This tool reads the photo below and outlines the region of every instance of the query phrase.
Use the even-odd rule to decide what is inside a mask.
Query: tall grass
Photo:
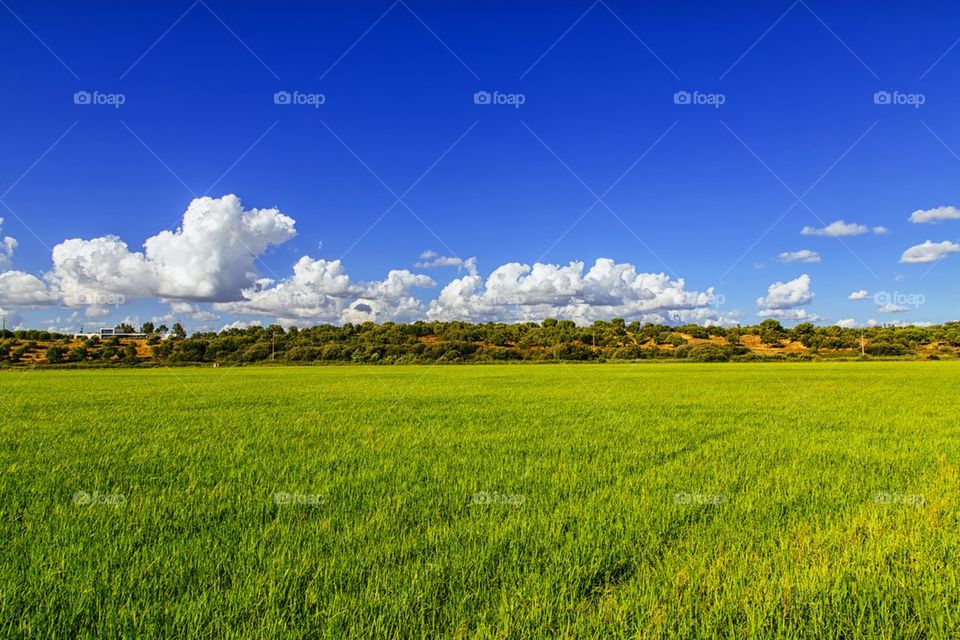
[[[275,368],[2,372],[0,380],[0,637],[354,637],[935,638],[960,636],[960,472],[960,369],[948,363],[925,363]]]

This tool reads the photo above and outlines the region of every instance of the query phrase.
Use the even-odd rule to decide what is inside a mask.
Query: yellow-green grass
[[[257,368],[0,372],[0,637],[349,637],[936,638],[960,636],[960,472],[960,367],[948,362],[910,363],[694,364]]]

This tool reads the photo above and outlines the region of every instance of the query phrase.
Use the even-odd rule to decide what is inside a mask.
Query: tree
[[[758,330],[762,343],[770,345],[779,345],[781,341],[788,335],[778,320],[772,319],[763,320],[758,326]]]
[[[173,325],[172,329],[172,333],[175,338],[182,339],[186,338],[186,333],[184,329],[181,324],[178,322]]]
[[[127,323],[120,323],[115,327],[115,331],[121,333],[136,333],[134,327]]]
[[[148,335],[153,334],[155,330],[154,324],[151,322],[144,322],[141,327],[140,332]]]
[[[45,353],[45,357],[48,363],[53,364],[57,364],[63,362],[64,356],[64,348],[57,346],[50,346]]]

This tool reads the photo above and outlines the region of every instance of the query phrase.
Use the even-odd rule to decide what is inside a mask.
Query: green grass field
[[[960,368],[950,363],[696,364],[249,368],[0,372],[0,637],[343,637],[935,638],[960,637],[960,404]]]

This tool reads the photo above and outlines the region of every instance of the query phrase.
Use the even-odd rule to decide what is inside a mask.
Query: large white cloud
[[[192,201],[184,215],[181,226],[174,232],[164,231],[145,240],[143,253],[130,251],[126,243],[115,236],[106,236],[88,240],[69,239],[53,248],[53,269],[48,279],[60,292],[66,305],[76,305],[109,302],[111,297],[131,298],[153,296],[170,300],[209,301],[238,299],[242,289],[250,285],[256,277],[255,262],[268,246],[283,243],[295,235],[294,220],[274,209],[243,209],[240,199],[233,194],[219,198],[202,197]]]
[[[943,206],[926,210],[916,210],[910,216],[909,221],[913,223],[935,223],[947,220],[956,220],[960,219],[960,209],[953,206]]]
[[[774,309],[790,308],[811,303],[813,296],[810,286],[811,282],[809,275],[804,274],[795,279],[787,282],[775,282],[769,286],[767,296],[757,299],[757,305],[763,307]]]
[[[64,304],[70,306],[90,304],[104,305],[122,303],[128,298],[155,295],[157,287],[157,275],[142,253],[131,252],[126,243],[116,236],[105,236],[89,240],[69,239],[55,246],[52,252],[53,270],[47,277],[60,293]]]
[[[283,243],[295,236],[294,220],[280,213],[276,208],[244,210],[238,197],[231,194],[218,199],[204,197],[193,200],[184,215],[182,225],[176,232],[164,231],[146,240],[144,244],[147,260],[154,266],[159,278],[157,295],[165,298],[187,300],[219,300],[235,298],[243,287],[247,286],[256,275],[255,261],[269,246]]]
[[[533,264],[509,263],[496,268],[485,280],[475,271],[448,284],[430,304],[426,314],[433,320],[505,321],[537,321],[549,317],[573,320],[580,324],[587,324],[597,319],[608,319],[615,316],[654,322],[723,322],[714,305],[719,301],[712,288],[703,292],[687,291],[683,279],[672,280],[664,273],[638,273],[634,264],[616,263],[611,259],[599,258],[585,274],[583,262],[572,262],[566,266],[539,263]]]
[[[411,293],[412,288],[436,286],[434,280],[428,276],[415,274],[405,270],[391,270],[383,281],[354,282],[345,272],[339,260],[330,261],[303,256],[295,265],[293,276],[277,282],[269,279],[260,279],[252,286],[242,290],[240,300],[215,304],[215,309],[230,313],[274,316],[284,320],[307,320],[317,322],[407,321],[421,317],[423,313],[422,303]]]
[[[920,244],[910,247],[901,255],[900,263],[930,263],[942,259],[951,253],[960,252],[960,244],[955,243],[948,241],[944,241],[937,243],[928,240]]]
[[[776,282],[770,285],[766,296],[757,299],[756,303],[759,308],[758,315],[762,317],[778,318],[790,320],[802,320],[815,321],[821,318],[805,310],[797,308],[812,302],[814,295],[811,289],[811,280],[808,274],[804,274],[795,279],[785,282]]]
[[[59,297],[41,280],[35,276],[21,271],[7,271],[0,274],[0,305],[7,307],[29,307],[54,304]]]

